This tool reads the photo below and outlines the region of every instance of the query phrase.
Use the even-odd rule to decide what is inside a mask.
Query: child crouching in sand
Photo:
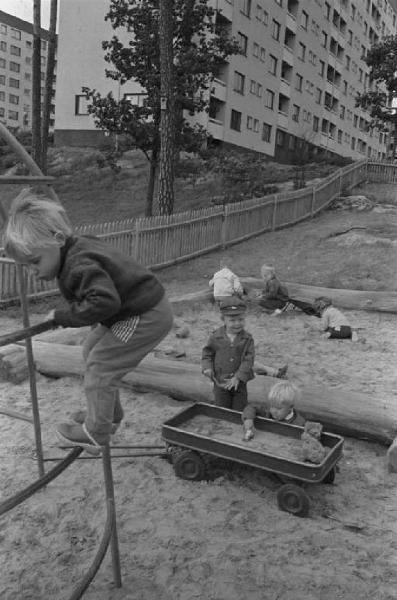
[[[306,420],[295,410],[295,404],[300,396],[299,390],[295,385],[288,381],[280,381],[271,388],[268,395],[268,404],[254,403],[249,403],[243,411],[242,416],[244,435],[244,440],[248,441],[254,437],[255,433],[254,424],[254,420],[256,416],[260,416],[295,425],[304,426]]]
[[[320,315],[322,328],[325,332],[324,337],[335,339],[351,339],[353,342],[358,340],[357,332],[353,331],[346,316],[339,310],[332,305],[331,299],[324,297],[317,297],[314,302],[314,306]]]
[[[108,443],[112,432],[116,429],[124,414],[118,396],[118,383],[125,374],[134,369],[149,352],[165,337],[172,327],[172,312],[163,287],[154,275],[129,256],[122,254],[99,239],[92,236],[75,236],[62,205],[47,198],[36,195],[29,190],[23,190],[12,202],[4,240],[6,253],[18,262],[30,266],[38,279],[48,281],[56,278],[61,294],[68,303],[68,307],[52,310],[48,318],[54,321],[54,326],[71,327],[96,326],[88,335],[83,347],[83,354],[86,364],[84,379],[87,411],[76,414],[73,422],[60,424],[56,430],[62,440],[72,445],[84,447],[92,453],[100,453],[100,447]]]

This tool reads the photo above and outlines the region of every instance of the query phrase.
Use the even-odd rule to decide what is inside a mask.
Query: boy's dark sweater
[[[130,257],[119,252],[97,238],[89,236],[68,237],[61,251],[61,261],[57,279],[60,291],[70,306],[65,309],[56,309],[54,317],[56,324],[65,327],[79,327],[100,323],[108,327],[121,320],[144,313],[154,307],[164,297],[164,288],[153,274]]]

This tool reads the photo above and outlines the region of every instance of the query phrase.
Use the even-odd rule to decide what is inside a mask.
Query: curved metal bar
[[[79,600],[87,589],[98,571],[107,551],[115,524],[115,520],[113,507],[110,507],[111,500],[108,500],[107,505],[107,519],[105,525],[105,529],[97,552],[89,569],[84,577],[74,590],[68,600]]]
[[[54,479],[68,467],[84,450],[82,447],[76,447],[61,461],[52,469],[49,471],[42,477],[38,479],[32,484],[22,490],[10,498],[0,504],[0,516],[21,503]]]

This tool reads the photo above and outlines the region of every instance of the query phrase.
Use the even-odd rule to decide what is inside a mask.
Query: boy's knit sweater
[[[119,321],[142,314],[157,305],[164,296],[164,288],[154,275],[147,269],[139,264],[131,257],[121,253],[99,239],[91,236],[68,237],[61,251],[61,260],[57,279],[60,291],[70,307],[55,310],[54,319],[56,324],[65,327],[80,327],[100,323],[108,327]]]

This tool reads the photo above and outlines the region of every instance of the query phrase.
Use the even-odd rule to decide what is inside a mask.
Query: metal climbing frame
[[[32,336],[52,328],[54,322],[48,321],[35,326],[30,326],[26,288],[26,278],[22,266],[18,266],[18,273],[24,329],[0,337],[0,347],[21,340],[26,340],[26,348],[28,365],[34,429],[39,475],[39,479],[10,498],[0,504],[0,516],[13,508],[31,496],[46,485],[60,474],[83,452],[83,448],[78,447],[74,449],[52,469],[45,474],[41,435],[41,430],[32,345],[31,340]],[[104,445],[102,449],[102,456],[107,508],[107,516],[104,533],[97,552],[91,565],[83,579],[76,587],[69,600],[79,600],[83,595],[100,567],[109,545],[111,546],[112,562],[114,581],[116,587],[122,587],[116,517],[111,457],[109,445]],[[33,175],[25,176],[0,177],[0,183],[42,183],[49,184],[54,178],[45,177],[37,165],[23,147],[7,129],[4,125],[0,123],[0,135],[8,144]],[[6,212],[0,201],[0,213],[4,223],[6,220]],[[49,186],[49,193],[54,200],[58,200],[54,190]]]

